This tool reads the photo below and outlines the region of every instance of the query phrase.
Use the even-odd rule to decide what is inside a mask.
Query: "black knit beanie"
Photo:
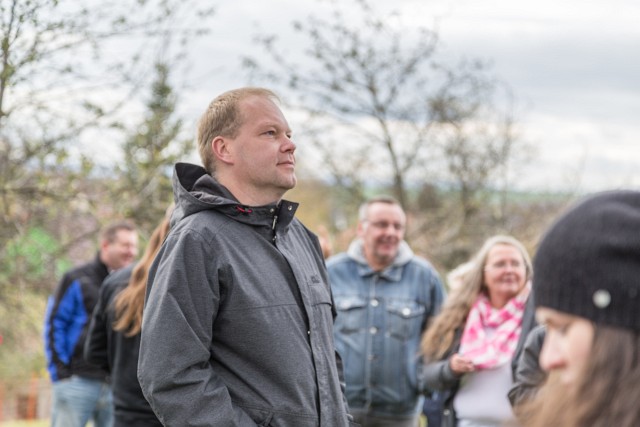
[[[536,306],[543,306],[586,318],[598,324],[629,329],[640,332],[640,191],[612,191],[597,194],[583,200],[558,219],[545,234],[534,258],[533,285]]]

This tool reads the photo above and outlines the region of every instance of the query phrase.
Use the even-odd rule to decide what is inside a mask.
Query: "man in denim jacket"
[[[336,255],[327,261],[330,281],[338,314],[334,327],[336,347],[344,363],[347,399],[354,419],[364,427],[414,427],[418,425],[418,418],[422,405],[421,388],[418,382],[417,368],[419,364],[418,352],[420,339],[429,319],[437,313],[444,297],[444,290],[438,274],[429,262],[415,255],[404,240],[406,215],[396,199],[384,196],[371,199],[359,207],[358,238],[352,242],[347,252]]]

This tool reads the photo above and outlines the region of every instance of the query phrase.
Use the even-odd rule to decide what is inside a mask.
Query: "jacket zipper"
[[[273,233],[274,233],[272,241],[273,241],[274,244],[276,241],[277,236],[276,233],[276,226],[278,217],[277,213],[276,215],[274,215],[272,226]]]

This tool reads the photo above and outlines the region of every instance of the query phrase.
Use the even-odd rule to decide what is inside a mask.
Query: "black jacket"
[[[514,382],[516,377],[517,364],[524,350],[525,343],[530,332],[538,326],[535,316],[535,304],[533,292],[532,292],[527,300],[523,316],[521,334],[516,347],[512,362],[512,371]]]
[[[514,383],[508,395],[511,405],[514,406],[525,402],[532,398],[546,378],[546,374],[539,365],[539,358],[546,332],[544,325],[539,325],[529,333],[525,342],[522,353],[519,358],[514,375]]]
[[[114,331],[112,326],[115,320],[114,305],[114,298],[127,286],[133,267],[129,266],[114,273],[106,279],[101,288],[98,302],[93,313],[84,350],[85,358],[90,362],[98,365],[111,373],[115,421],[114,427],[145,427],[162,426],[144,397],[137,378],[137,368],[140,338],[140,334],[130,337],[125,336],[122,332]]]
[[[44,328],[45,350],[50,377],[54,382],[75,375],[87,378],[102,380],[107,380],[107,372],[98,366],[87,363],[83,355],[84,343],[90,319],[98,298],[100,286],[109,273],[106,265],[101,262],[97,254],[95,259],[64,274],[53,296],[49,298],[46,311]]]

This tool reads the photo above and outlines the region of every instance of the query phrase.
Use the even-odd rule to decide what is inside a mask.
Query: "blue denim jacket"
[[[437,313],[444,298],[444,290],[438,274],[429,262],[414,255],[406,243],[402,242],[397,256],[392,265],[379,272],[372,271],[364,258],[361,240],[355,240],[346,253],[338,254],[327,261],[330,282],[338,314],[335,320],[334,333],[336,348],[343,361],[347,400],[351,409],[366,412],[371,415],[403,418],[416,415],[420,410],[422,402],[417,370],[420,359],[418,354],[420,339],[429,319]]]

